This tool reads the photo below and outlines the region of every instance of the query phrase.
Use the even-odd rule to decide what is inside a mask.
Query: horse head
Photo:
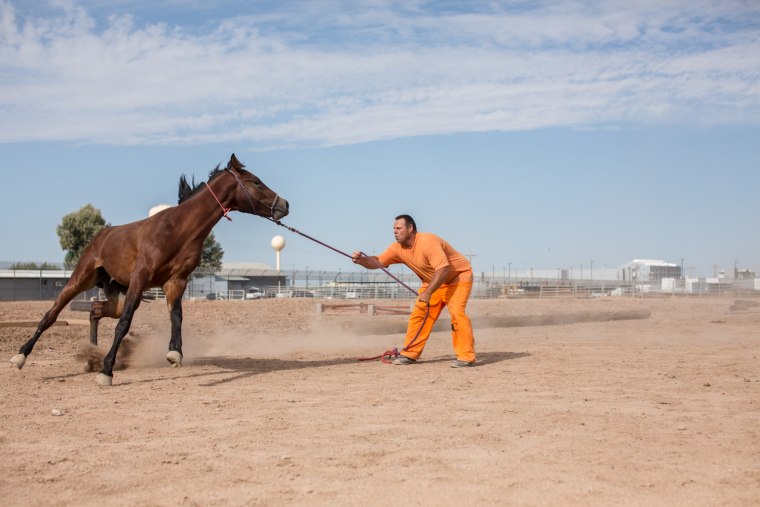
[[[243,165],[233,153],[225,170],[230,172],[235,178],[237,187],[231,200],[234,209],[239,211],[273,219],[277,221],[289,214],[289,203],[269,188],[255,175],[245,169]]]

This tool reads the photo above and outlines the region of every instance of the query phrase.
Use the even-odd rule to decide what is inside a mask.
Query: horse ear
[[[234,169],[239,170],[243,169],[244,166],[239,161],[236,157],[234,153],[231,156],[230,160],[227,167],[229,169]]]

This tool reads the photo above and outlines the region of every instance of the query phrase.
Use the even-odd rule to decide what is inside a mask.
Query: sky
[[[62,262],[64,256],[55,230],[64,215],[92,203],[112,225],[143,219],[154,204],[176,203],[180,175],[203,181],[217,164],[225,165],[233,153],[271,188],[290,201],[291,213],[283,222],[345,252],[379,253],[392,242],[393,217],[404,212],[414,216],[421,231],[435,232],[471,258],[475,272],[517,273],[533,269],[614,269],[634,259],[660,259],[683,265],[692,276],[712,276],[717,269],[744,268],[760,272],[760,2],[739,0],[485,1],[256,1],[0,0],[0,261]],[[276,264],[271,238],[281,234],[288,242],[282,254],[282,269],[359,270],[347,258],[258,217],[233,212],[233,222],[220,221],[213,231],[225,252],[224,261]]]

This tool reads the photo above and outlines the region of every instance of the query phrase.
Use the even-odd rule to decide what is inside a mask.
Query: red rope
[[[231,217],[228,216],[228,214],[231,210],[231,208],[226,208],[224,207],[219,199],[208,184],[207,182],[204,182],[206,186],[222,209],[223,211],[223,217],[227,219],[228,221],[232,221]]]
[[[369,357],[361,357],[356,359],[359,361],[368,361],[380,359],[383,363],[387,364],[391,364],[393,360],[399,356],[399,352],[397,348],[393,348],[393,349],[385,351],[383,354],[375,356]]]

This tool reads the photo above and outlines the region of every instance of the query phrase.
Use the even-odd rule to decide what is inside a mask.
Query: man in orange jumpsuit
[[[416,224],[410,215],[398,215],[394,222],[394,235],[396,241],[378,256],[367,256],[357,251],[352,254],[353,262],[371,270],[400,263],[407,265],[422,281],[417,300],[410,316],[405,342],[401,354],[393,363],[399,365],[408,365],[416,362],[420,356],[435,323],[444,307],[448,305],[451,318],[452,342],[457,359],[452,363],[452,367],[471,367],[476,359],[471,321],[464,311],[472,289],[473,279],[471,266],[467,259],[444,240],[434,234],[417,231]]]

